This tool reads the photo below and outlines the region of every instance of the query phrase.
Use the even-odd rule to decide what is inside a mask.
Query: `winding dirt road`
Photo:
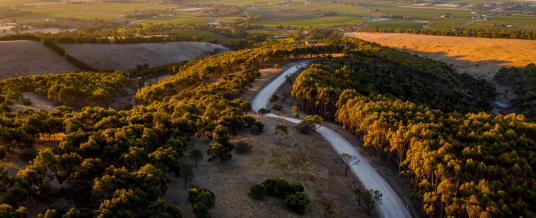
[[[393,189],[360,152],[356,147],[338,133],[327,127],[319,125],[315,131],[328,141],[335,151],[339,154],[345,153],[354,156],[360,160],[358,165],[349,165],[353,173],[366,188],[380,191],[383,195],[382,202],[377,208],[381,217],[390,218],[400,218],[411,217],[411,214],[405,204]],[[267,107],[270,98],[284,83],[287,77],[296,73],[309,64],[309,62],[305,61],[293,65],[288,68],[275,79],[263,88],[255,97],[252,102],[252,109],[257,112],[261,109]],[[283,119],[296,124],[302,120],[278,115],[271,113],[264,116]]]

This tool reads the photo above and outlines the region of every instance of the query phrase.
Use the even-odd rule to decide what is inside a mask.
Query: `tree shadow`
[[[448,64],[459,73],[466,73],[478,79],[485,79],[492,82],[495,75],[501,68],[511,66],[512,62],[505,60],[484,60],[474,61],[466,60],[467,56],[463,55],[459,55],[455,56],[450,55],[446,52],[426,52],[404,48],[406,49],[401,49],[401,50],[424,57],[435,60],[444,62]]]

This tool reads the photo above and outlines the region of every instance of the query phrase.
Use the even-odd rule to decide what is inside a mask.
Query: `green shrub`
[[[286,126],[282,124],[277,124],[275,128],[276,130],[280,130],[286,134],[288,134],[288,130],[287,126]]]
[[[258,112],[263,115],[266,114],[271,113],[271,110],[270,109],[262,108],[261,107]]]
[[[274,103],[271,108],[274,110],[279,111],[283,108],[282,107],[280,104]]]
[[[298,124],[297,124],[296,128],[299,129],[297,130],[304,134],[310,134],[310,133],[315,131],[314,125],[308,122],[303,121]]]
[[[258,135],[262,133],[263,132],[264,124],[260,122],[255,122],[253,126],[250,128],[250,132],[255,135]]]
[[[292,184],[282,179],[267,179],[262,183],[253,185],[250,189],[248,195],[254,199],[258,200],[263,198],[266,194],[267,195],[273,196],[281,199],[285,201],[285,204],[288,209],[299,214],[304,214],[307,207],[310,203],[310,201],[307,197],[304,192],[304,187],[300,184],[296,183]]]
[[[195,187],[188,190],[188,200],[191,204],[194,214],[196,218],[207,218],[211,217],[210,212],[209,214],[209,209],[214,208],[215,204],[215,197],[214,193],[207,189],[204,189]]]
[[[262,184],[256,184],[251,187],[249,192],[248,195],[252,198],[258,200],[264,198],[264,195],[266,195],[266,187]]]
[[[299,214],[304,214],[307,207],[310,203],[310,201],[307,197],[304,192],[297,192],[287,196],[285,200],[285,204],[288,209]]]

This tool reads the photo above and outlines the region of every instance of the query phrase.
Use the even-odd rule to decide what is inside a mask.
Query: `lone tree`
[[[188,191],[188,199],[187,199],[190,203],[192,207],[194,214],[196,218],[210,218],[211,216],[209,210],[215,207],[215,197],[214,193],[207,189],[199,188],[198,187],[194,187],[190,189]]]
[[[349,176],[348,175],[348,172],[351,166],[358,165],[360,161],[357,157],[347,153],[342,153],[340,156],[342,161],[345,168],[345,177]]]

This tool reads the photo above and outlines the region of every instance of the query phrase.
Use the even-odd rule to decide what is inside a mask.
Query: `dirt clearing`
[[[201,42],[167,42],[165,43],[147,43],[125,44],[95,44],[91,43],[75,44],[60,44],[61,47],[65,49],[67,53],[83,61],[91,66],[101,70],[115,70],[126,71],[135,68],[139,65],[147,64],[152,67],[165,65],[193,59],[197,57],[217,51],[226,51],[228,49],[220,45]]]
[[[211,212],[214,217],[354,217],[368,217],[358,205],[352,190],[354,183],[354,178],[351,174],[346,177],[343,165],[338,160],[337,155],[326,141],[316,134],[306,135],[300,133],[295,129],[293,124],[277,119],[258,117],[265,125],[263,135],[252,135],[248,133],[242,133],[232,139],[233,143],[242,140],[252,145],[251,152],[241,155],[234,153],[232,160],[222,163],[217,161],[211,162],[206,161],[206,157],[200,161],[191,185],[207,188],[214,192],[216,196],[216,207]],[[248,196],[249,188],[253,185],[269,178],[282,178],[290,182],[298,182],[303,185],[311,203],[304,216],[300,216],[286,209],[282,200],[268,197],[264,200],[257,201],[252,199]],[[180,204],[183,209],[183,216],[188,217],[192,216],[191,207],[186,202],[186,195],[182,178],[176,178],[172,177],[165,197],[168,202]],[[202,151],[207,149],[207,139],[194,140],[194,147]],[[274,129],[278,123],[288,127],[288,134]]]
[[[398,48],[436,60],[443,61],[454,66],[460,72],[468,73],[476,77],[491,80],[495,74],[501,67],[516,66],[525,66],[531,63],[536,63],[536,40],[500,39],[444,36],[438,36],[398,33],[371,33],[360,32],[347,34],[348,36],[355,37],[365,40],[375,42],[385,46]]]
[[[0,41],[0,79],[18,76],[22,76],[34,74],[47,73],[67,72],[79,70],[77,68],[69,63],[60,55],[45,47],[42,43],[38,42],[22,40],[16,41]]]

